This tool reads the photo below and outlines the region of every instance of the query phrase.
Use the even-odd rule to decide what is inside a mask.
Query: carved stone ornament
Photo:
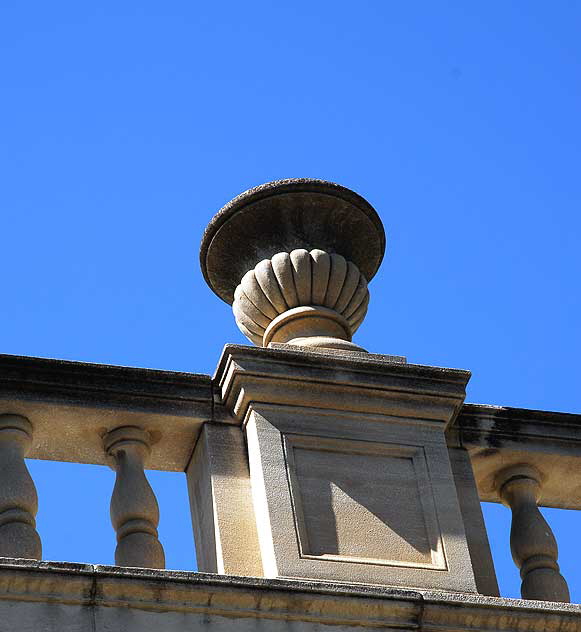
[[[302,346],[365,351],[350,340],[365,317],[369,300],[367,283],[377,271],[385,250],[385,236],[381,222],[375,210],[359,195],[339,185],[319,180],[295,179],[272,182],[243,193],[228,204],[211,220],[202,240],[200,257],[203,274],[211,289],[222,299],[232,305],[237,324],[246,337],[259,346],[267,346],[271,343],[284,343]]]

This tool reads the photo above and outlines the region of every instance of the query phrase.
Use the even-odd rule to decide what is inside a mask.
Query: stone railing
[[[23,457],[99,464],[115,468],[116,480],[111,499],[111,521],[117,533],[116,565],[160,569],[164,567],[164,551],[157,537],[158,510],[156,500],[144,474],[144,468],[187,472],[200,571],[268,577],[282,576],[275,563],[265,559],[264,528],[269,515],[259,515],[260,503],[252,489],[254,441],[262,441],[239,422],[246,414],[251,383],[233,386],[242,362],[254,377],[258,368],[248,362],[264,361],[269,379],[285,369],[281,361],[297,361],[299,352],[256,350],[261,358],[241,353],[237,368],[231,364],[238,351],[225,354],[215,380],[207,376],[0,355],[0,556],[41,560],[41,540],[35,529],[36,491]],[[552,601],[569,601],[569,593],[557,563],[557,543],[537,506],[581,509],[581,497],[573,475],[581,453],[580,416],[464,404],[447,432],[448,448],[467,544],[479,594],[496,595],[498,590],[478,501],[502,502],[512,510],[511,548],[523,580],[523,598]],[[319,355],[328,366],[334,352],[309,352],[309,372],[317,370],[311,359]],[[387,358],[392,375],[407,370],[402,358]],[[345,370],[345,356],[336,356],[334,375]],[[297,446],[308,448],[304,439],[292,439]],[[414,380],[422,379],[421,367],[414,369]],[[390,583],[379,576],[369,583]],[[302,405],[314,404],[307,397]],[[378,446],[373,454],[384,454]]]
[[[522,596],[527,599],[569,602],[568,586],[559,571],[556,541],[538,506],[581,508],[581,487],[576,482],[581,449],[581,416],[463,404],[470,371],[408,364],[405,358],[368,353],[351,340],[369,308],[368,285],[382,261],[386,241],[382,223],[374,208],[357,194],[334,183],[302,179],[270,183],[245,192],[226,205],[211,221],[203,237],[200,253],[201,270],[213,293],[232,306],[238,327],[257,347],[226,345],[213,378],[208,376],[5,356],[0,356],[0,556],[41,559],[41,540],[34,526],[38,500],[24,457],[110,466],[117,472],[111,499],[111,521],[117,534],[116,565],[162,570],[165,555],[158,537],[158,505],[144,472],[146,468],[186,473],[199,571],[224,575],[382,586],[391,588],[497,596],[498,589],[480,501],[503,503],[512,510],[511,550],[522,577]]]
[[[510,539],[513,558],[520,571],[522,582],[522,598],[569,602],[569,591],[565,580],[559,572],[557,543],[551,528],[538,509],[539,506],[567,509],[581,509],[581,495],[578,474],[581,457],[581,415],[481,405],[465,404],[457,420],[449,431],[449,446],[466,450],[469,455],[480,501],[501,502],[512,510],[512,523]]]
[[[34,526],[38,503],[36,490],[23,458],[98,464],[112,467],[117,475],[111,499],[111,522],[117,534],[116,565],[164,569],[164,552],[157,533],[159,517],[157,501],[144,473],[144,467],[172,471],[185,471],[202,424],[212,419],[213,402],[211,380],[206,376],[9,356],[0,356],[0,556],[41,559],[41,540]]]

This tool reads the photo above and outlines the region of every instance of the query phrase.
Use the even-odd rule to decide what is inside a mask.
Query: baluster
[[[112,457],[116,474],[116,480],[112,495],[110,508],[112,524],[117,533],[117,545],[115,553],[115,561],[117,565],[123,566],[153,568],[165,568],[164,550],[158,539],[157,527],[159,522],[159,513],[157,501],[144,473],[144,463],[150,452],[150,436],[145,430],[134,426],[123,426],[110,431],[104,438],[104,446],[108,455]]]
[[[34,559],[41,559],[42,553],[41,541],[36,529],[35,517],[38,509],[38,501],[35,486],[24,460],[32,439],[33,428],[28,419],[20,415],[10,414],[1,414],[0,419],[0,556]]]
[[[502,502],[512,510],[512,521],[510,537],[512,557],[515,563],[519,568],[522,581],[521,594],[524,599],[564,602],[570,602],[569,591],[565,580],[559,572],[557,543],[550,527],[542,515],[537,504],[541,489],[541,475],[535,468],[525,465],[516,465],[502,471],[497,478],[497,484]]]

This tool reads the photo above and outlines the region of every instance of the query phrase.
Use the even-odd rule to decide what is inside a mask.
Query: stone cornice
[[[239,420],[243,420],[251,402],[290,404],[300,402],[302,406],[349,412],[411,417],[433,422],[448,423],[454,416],[463,402],[466,384],[470,376],[469,371],[407,364],[391,357],[368,354],[296,350],[289,346],[267,349],[235,345],[226,345],[213,380],[219,387],[223,403]]]
[[[82,616],[97,629],[102,629],[98,622],[101,609],[122,608],[126,613],[124,621],[131,623],[130,612],[178,613],[192,626],[198,622],[207,624],[214,618],[224,626],[224,617],[234,622],[243,619],[304,622],[306,630],[322,624],[359,628],[395,629],[518,632],[576,632],[581,630],[581,607],[577,605],[509,599],[454,593],[383,588],[370,586],[289,580],[280,580],[237,577],[180,571],[167,571],[65,563],[39,562],[1,558],[0,563],[0,602],[45,604],[39,617],[67,617],[66,606],[83,606]]]

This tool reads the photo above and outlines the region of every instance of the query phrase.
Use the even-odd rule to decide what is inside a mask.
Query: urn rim
[[[305,178],[295,178],[268,182],[243,192],[230,201],[213,216],[204,233],[200,248],[200,266],[205,280],[214,293],[227,303],[232,304],[235,289],[244,273],[253,268],[258,262],[279,252],[297,248],[316,248],[340,254],[357,265],[368,282],[375,275],[383,258],[386,240],[383,225],[377,212],[362,196],[341,185],[324,180]],[[243,226],[246,230],[245,239],[237,240],[237,229]],[[252,233],[252,227],[261,227]],[[265,226],[264,217],[269,219]]]

